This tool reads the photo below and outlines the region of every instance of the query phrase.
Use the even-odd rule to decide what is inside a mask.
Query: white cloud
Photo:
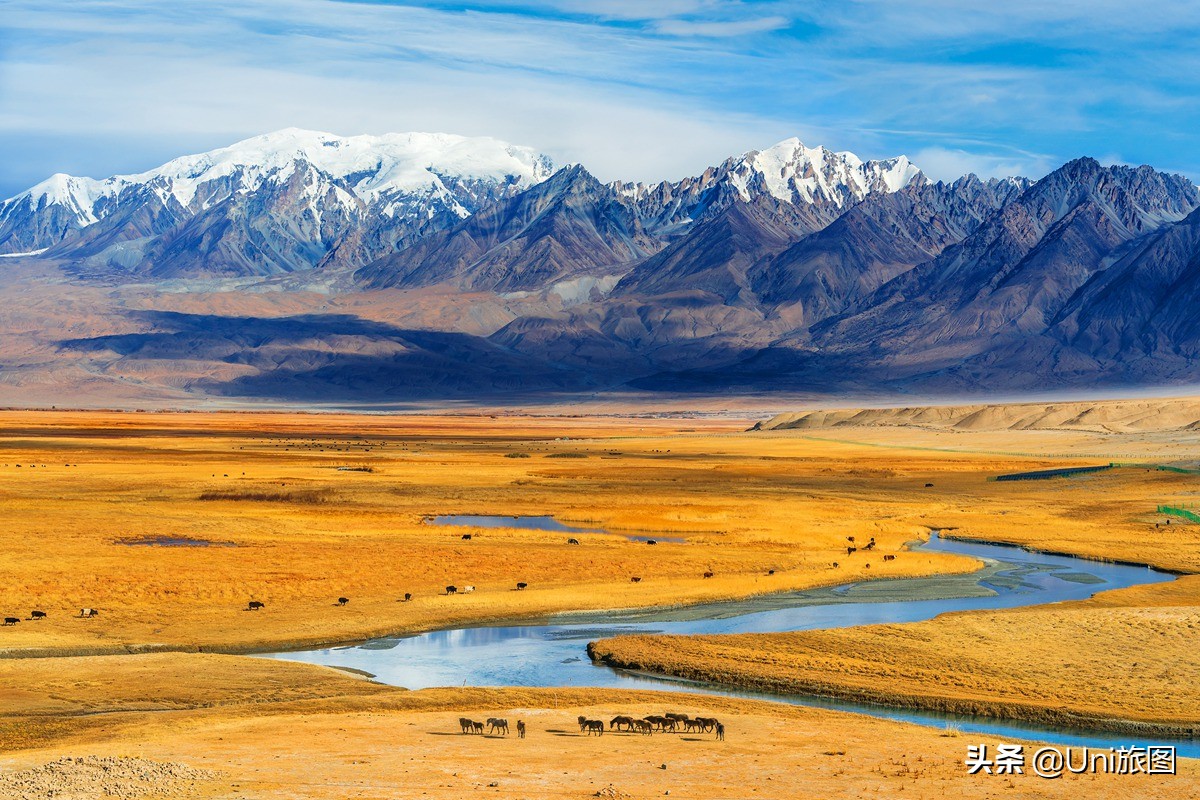
[[[970,152],[966,150],[939,146],[929,146],[912,153],[912,161],[929,177],[935,180],[952,181],[966,174],[973,173],[982,178],[1019,176],[1023,177],[1040,178],[1057,166],[1049,157],[1035,154],[989,153]]]
[[[698,21],[679,19],[666,19],[659,22],[654,26],[656,30],[673,36],[715,38],[736,37],[782,29],[789,25],[789,20],[781,15],[761,18],[732,21]]]

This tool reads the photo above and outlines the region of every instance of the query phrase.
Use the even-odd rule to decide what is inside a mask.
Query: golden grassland
[[[582,738],[568,724],[580,713],[699,708],[695,697],[627,692],[463,689],[403,692],[329,670],[238,656],[150,650],[245,652],[583,610],[686,604],[856,581],[971,571],[974,559],[906,549],[930,530],[1151,565],[1182,573],[1200,573],[1199,526],[1164,524],[1157,503],[1187,504],[1200,492],[1199,476],[1128,468],[1077,478],[1015,483],[987,481],[995,474],[1093,463],[1200,459],[1200,436],[1148,432],[1121,436],[1076,431],[952,432],[907,428],[747,433],[745,420],[651,417],[409,416],[0,412],[0,615],[23,618],[0,635],[0,766],[18,769],[72,754],[138,755],[224,771],[206,790],[211,797],[391,797],[416,785],[431,797],[459,797],[478,788],[503,797],[586,797],[608,785],[630,796],[734,797],[867,796],[1129,796],[1131,777],[1051,780],[965,776],[965,743],[925,728],[830,712],[706,698],[706,709],[732,721],[725,744],[671,736]],[[1079,604],[948,616],[924,623],[766,637],[751,654],[739,638],[612,640],[601,645],[631,662],[753,686],[801,675],[829,692],[1043,719],[1125,720],[1156,725],[1195,725],[1198,577],[1106,594]],[[423,521],[433,514],[546,515],[607,534],[434,527]],[[496,712],[531,721],[526,742],[457,736],[456,718]],[[1177,780],[1137,784],[1138,796],[1182,796],[1198,786],[1194,764],[1186,761]],[[847,537],[877,540],[877,551],[846,554]],[[624,539],[632,533],[684,539],[652,546]],[[445,596],[448,584],[477,586],[472,595]],[[155,546],[165,538],[210,546]],[[100,609],[95,619],[78,619],[81,606]],[[262,612],[243,611],[251,598],[267,603]],[[49,613],[44,622],[26,619],[33,608]]]
[[[904,544],[927,532],[922,516],[933,496],[914,492],[939,465],[921,456],[904,473],[884,464],[894,459],[853,459],[801,442],[778,447],[736,432],[745,424],[701,421],[450,418],[355,418],[290,415],[61,414],[0,415],[0,614],[25,618],[31,609],[46,610],[48,619],[2,629],[0,651],[12,655],[122,652],[152,648],[242,650],[335,642],[450,625],[574,610],[684,603],[832,584],[874,575],[903,576],[972,570],[976,561],[947,555],[904,552]],[[425,525],[426,516],[447,513],[548,515],[585,527],[686,539],[650,546],[615,535],[467,529]],[[895,559],[843,558],[846,534],[875,539]],[[211,542],[204,547],[138,545],[159,539]],[[446,585],[478,587],[471,595],[445,596]],[[81,607],[99,608],[97,619],[77,619]],[[267,604],[263,612],[244,612],[251,599]]]
[[[234,656],[197,653],[0,661],[1,683],[27,682],[52,688],[54,697],[26,695],[5,706],[0,718],[0,767],[16,771],[83,753],[187,764],[214,773],[188,790],[188,798],[388,799],[413,796],[449,800],[476,795],[503,798],[671,797],[740,800],[750,797],[1014,797],[1175,798],[1189,795],[1200,782],[1200,762],[1182,760],[1175,776],[1070,775],[1054,781],[1032,775],[968,775],[962,761],[975,738],[857,715],[767,703],[656,692],[573,689],[435,689],[412,692],[377,685],[324,668]],[[725,742],[710,734],[580,734],[576,716],[607,720],[619,713],[643,716],[667,711],[719,717],[728,727]],[[461,735],[460,716],[526,721],[528,738]]]

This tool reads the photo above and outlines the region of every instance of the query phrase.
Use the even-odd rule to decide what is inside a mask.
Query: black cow
[[[472,534],[463,534],[461,538],[463,539],[461,540],[471,540],[472,538]]]
[[[38,610],[34,610],[30,612],[29,620],[41,620],[46,618],[46,612]]]
[[[446,588],[446,594],[449,595],[456,594],[458,590],[456,586],[452,585],[448,585]]]
[[[265,603],[258,601],[249,601],[248,605],[246,610],[251,611],[257,611],[265,608]]]
[[[516,589],[519,590],[523,590],[528,587],[527,586],[528,584],[524,582],[518,582],[516,585]]]
[[[345,597],[339,597],[337,601],[339,606],[344,606],[349,603],[349,598]]]
[[[17,624],[20,620],[14,617],[5,617],[3,624],[5,626],[9,626]]]
[[[403,600],[405,602],[409,602],[412,598],[412,594],[410,593],[405,593]]]
[[[570,538],[566,541],[568,545],[579,545],[580,541],[574,538]]]
[[[98,616],[98,610],[93,608],[82,608],[80,613],[80,617],[87,618],[92,618]]]
[[[641,579],[640,577],[631,577],[631,579],[630,579],[632,583],[640,583]]]

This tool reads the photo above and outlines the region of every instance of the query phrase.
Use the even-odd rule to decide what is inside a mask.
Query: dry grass
[[[967,745],[981,742],[978,737],[948,738],[934,729],[833,712],[757,702],[652,692],[569,689],[441,689],[410,692],[379,686],[328,669],[240,657],[172,654],[0,662],[2,685],[47,684],[54,695],[6,705],[0,719],[5,769],[26,769],[67,756],[134,757],[210,771],[218,777],[196,783],[189,798],[285,797],[306,800],[413,797],[453,800],[478,793],[501,798],[679,797],[712,800],[813,797],[1015,797],[1174,798],[1194,795],[1200,784],[1200,764],[1182,760],[1177,776],[1072,776],[1048,781],[1032,775],[969,776],[963,765]],[[723,743],[708,734],[583,736],[575,722],[577,715],[606,720],[619,713],[643,716],[668,710],[721,718],[728,731]],[[480,720],[495,716],[527,722],[528,738],[464,736],[458,731],[460,715]]]

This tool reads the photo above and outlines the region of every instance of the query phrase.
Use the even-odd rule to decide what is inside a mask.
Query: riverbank
[[[946,614],[925,622],[783,633],[712,636],[626,636],[589,643],[588,654],[604,665],[753,690],[785,694],[811,694],[886,705],[1017,720],[1043,725],[1111,731],[1132,736],[1197,738],[1200,734],[1200,665],[1194,658],[1195,637],[1178,633],[1200,630],[1200,577],[1192,576],[1170,582],[1104,592],[1091,599],[1065,604]]]
[[[382,800],[401,796],[453,800],[478,793],[500,798],[638,798],[670,796],[703,800],[856,796],[933,798],[1062,797],[1125,798],[1133,787],[1140,798],[1173,798],[1191,795],[1200,784],[1200,761],[1180,760],[1176,776],[1070,775],[1051,781],[1027,772],[1009,776],[969,775],[963,766],[968,746],[981,740],[940,730],[855,715],[769,703],[659,692],[555,689],[436,689],[413,692],[378,685],[325,668],[230,656],[172,655],[0,661],[3,686],[47,686],[55,697],[28,692],[0,711],[0,768],[15,773],[66,758],[121,758],[180,765],[205,777],[193,780],[186,797],[204,800],[285,796],[297,800]],[[711,733],[587,736],[578,731],[577,716],[607,721],[619,713],[642,717],[669,711],[719,718],[727,728],[724,742]],[[527,738],[462,735],[458,721],[463,716],[482,721],[494,716],[527,723]]]

